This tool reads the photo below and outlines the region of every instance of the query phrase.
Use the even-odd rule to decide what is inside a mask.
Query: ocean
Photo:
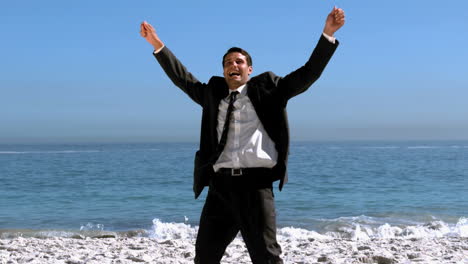
[[[84,235],[112,234],[118,236],[180,237],[195,233],[206,194],[206,188],[198,200],[194,199],[192,188],[193,157],[197,147],[197,143],[94,144],[22,144],[0,145],[0,238],[29,237],[69,237]],[[367,141],[331,142],[291,142],[289,163],[289,181],[280,193],[275,182],[275,193],[279,233],[286,232],[291,235],[312,231],[321,235],[341,238],[404,237],[412,236],[427,237],[453,236],[468,237],[468,141]]]

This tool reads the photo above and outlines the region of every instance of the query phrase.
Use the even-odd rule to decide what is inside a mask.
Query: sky
[[[335,35],[340,44],[320,79],[305,93],[290,100],[287,108],[292,140],[468,140],[468,17],[464,14],[468,8],[468,1],[403,0],[381,1],[370,0],[216,1],[148,1],[90,0],[70,1],[3,1],[0,5],[0,143],[123,142],[199,141],[201,108],[170,82],[152,55],[153,48],[139,35],[139,24],[146,20],[155,27],[161,39],[200,81],[207,82],[212,75],[222,75],[221,57],[228,48],[239,45],[253,56],[253,75],[268,71],[283,76],[303,65],[309,57],[321,34],[326,16],[335,5],[345,10],[347,23]]]

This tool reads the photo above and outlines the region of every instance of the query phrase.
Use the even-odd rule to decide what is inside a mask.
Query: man
[[[273,182],[279,180],[280,191],[287,179],[286,169],[289,144],[289,131],[286,113],[286,106],[289,99],[305,91],[312,83],[318,79],[338,45],[333,34],[344,25],[344,10],[334,7],[326,20],[323,33],[315,49],[305,65],[284,77],[277,76],[270,71],[251,78],[253,70],[252,59],[246,51],[240,48],[232,48],[227,51],[222,60],[224,78],[214,76],[206,83],[200,82],[191,74],[162,42],[151,25],[146,22],[141,23],[141,34],[154,48],[153,54],[172,82],[203,107],[200,140],[200,147],[195,156],[194,183],[193,187],[196,199],[206,185],[210,187],[201,216],[196,243],[195,263],[219,263],[227,247],[240,230],[253,263],[283,263],[280,257],[281,249],[276,240],[276,218],[272,186]]]

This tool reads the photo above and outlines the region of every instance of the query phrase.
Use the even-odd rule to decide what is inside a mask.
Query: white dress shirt
[[[213,167],[216,172],[220,168],[249,168],[256,167],[271,168],[276,165],[278,153],[275,148],[275,144],[268,135],[260,121],[252,104],[247,95],[247,85],[243,85],[235,90],[230,90],[230,93],[234,91],[238,91],[237,99],[234,103],[234,109],[232,114],[225,148],[216,162]],[[218,139],[218,143],[221,137],[229,103],[229,95],[219,103],[218,123],[217,129]]]

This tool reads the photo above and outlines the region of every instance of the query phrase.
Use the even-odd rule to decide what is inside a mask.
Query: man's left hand
[[[330,36],[334,36],[334,33],[344,25],[345,21],[345,16],[344,11],[340,8],[338,8],[334,7],[333,9],[327,17],[325,24],[324,30],[323,32],[328,35]]]

